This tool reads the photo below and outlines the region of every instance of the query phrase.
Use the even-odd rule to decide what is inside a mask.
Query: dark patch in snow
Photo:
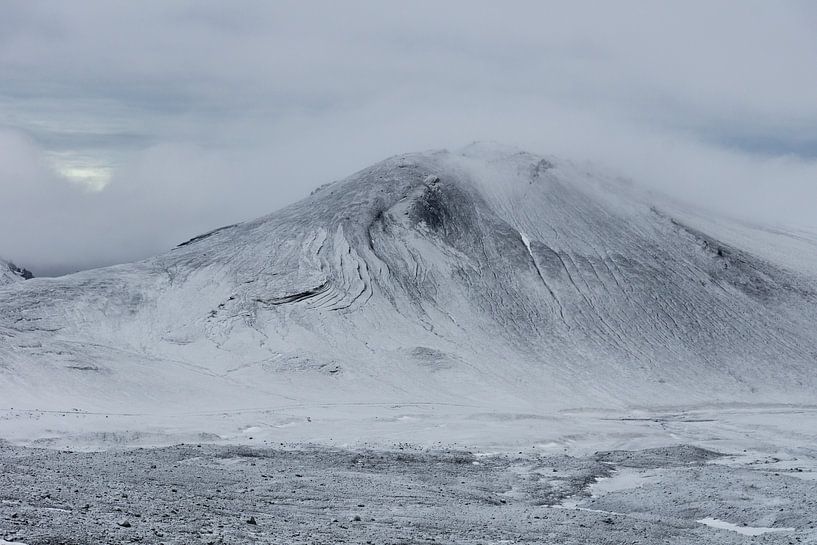
[[[218,233],[235,227],[240,224],[233,224],[221,227],[205,233],[194,237],[186,241],[181,243],[176,246],[178,248],[186,246],[200,241],[208,238]]]

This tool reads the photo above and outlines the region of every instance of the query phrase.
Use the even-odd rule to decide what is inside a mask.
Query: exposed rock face
[[[318,190],[302,201],[258,220],[219,229],[144,262],[22,284],[0,297],[0,381],[14,381],[20,402],[66,396],[99,405],[189,406],[198,400],[211,406],[339,401],[366,402],[400,400],[558,407],[722,401],[813,400],[817,386],[817,273],[773,258],[770,248],[789,245],[790,253],[815,251],[815,243],[764,231],[761,238],[749,227],[697,219],[645,196],[624,184],[563,161],[479,144],[457,153],[439,152],[394,157]]]

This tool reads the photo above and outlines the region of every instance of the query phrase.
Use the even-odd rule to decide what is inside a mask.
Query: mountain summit
[[[426,402],[521,408],[654,405],[709,402],[814,400],[817,378],[817,274],[795,257],[816,250],[815,240],[690,214],[617,180],[573,163],[480,143],[455,153],[443,151],[395,156],[315,191],[308,198],[260,219],[219,229],[185,242],[166,254],[141,262],[7,286],[0,293],[0,389],[14,406],[103,408],[221,408],[339,402]]]

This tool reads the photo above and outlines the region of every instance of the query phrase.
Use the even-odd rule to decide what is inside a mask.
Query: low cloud
[[[246,2],[240,11],[220,2],[34,3],[9,2],[0,26],[0,254],[45,275],[146,257],[213,227],[263,215],[308,194],[309,190],[392,154],[434,148],[456,148],[476,139],[497,140],[541,153],[591,161],[654,188],[715,211],[760,222],[796,224],[817,229],[810,203],[817,202],[817,73],[812,69],[817,47],[817,11],[811,3],[725,2],[668,5],[649,2],[548,4],[539,2],[415,4],[399,6],[370,2],[312,5],[295,2]]]

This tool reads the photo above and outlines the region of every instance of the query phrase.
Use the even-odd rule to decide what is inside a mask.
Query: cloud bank
[[[670,4],[650,2],[418,2],[403,4],[355,1],[342,3],[173,1],[119,2],[88,0],[81,2],[7,2],[0,24],[0,254],[45,275],[146,257],[214,227],[266,214],[307,194],[309,190],[392,154],[434,148],[455,148],[479,139],[498,140],[536,152],[592,161],[675,196],[741,218],[817,228],[812,202],[817,202],[817,34],[817,10],[811,2],[713,1]]]

